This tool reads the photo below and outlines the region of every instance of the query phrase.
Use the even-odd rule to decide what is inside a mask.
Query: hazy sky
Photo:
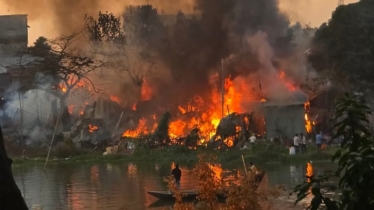
[[[29,44],[31,44],[40,36],[53,37],[58,35],[54,18],[53,8],[47,5],[52,1],[58,1],[56,0],[0,0],[0,14],[29,14]],[[338,3],[338,0],[279,0],[279,6],[281,10],[288,14],[292,22],[296,21],[313,26],[318,26],[325,22],[330,18]],[[125,5],[134,4],[136,1],[136,4],[152,3],[158,7],[163,9],[168,13],[176,13],[181,7],[187,13],[193,9],[193,0],[112,0],[101,0],[95,2],[100,2],[98,8],[103,11],[108,11],[116,13],[123,9]],[[345,0],[345,4],[356,2],[359,0]],[[7,2],[13,4],[13,6],[9,6]],[[168,5],[164,3],[168,1]],[[86,8],[84,5],[82,8]]]

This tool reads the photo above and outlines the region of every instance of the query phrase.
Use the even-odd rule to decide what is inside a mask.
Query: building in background
[[[27,54],[28,50],[27,46],[28,44],[28,19],[26,14],[19,14],[15,15],[0,15],[0,82],[1,80],[0,89],[0,97],[3,96],[5,91],[10,89],[16,82],[18,86],[29,86],[32,84],[32,80],[35,74],[35,71],[31,71],[30,68],[35,58]]]
[[[10,55],[10,54],[14,55],[20,52],[27,52],[28,38],[28,34],[27,15],[22,14],[20,15],[0,15],[0,55]]]

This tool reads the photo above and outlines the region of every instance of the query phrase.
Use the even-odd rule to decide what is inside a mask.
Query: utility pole
[[[224,73],[224,60],[222,57],[221,62],[221,78],[222,76],[221,80],[222,79],[221,93],[222,95],[221,94],[222,99],[221,97],[222,103],[222,119],[224,116],[224,86],[225,82]]]
[[[338,0],[338,6],[343,5],[344,5],[344,0]]]

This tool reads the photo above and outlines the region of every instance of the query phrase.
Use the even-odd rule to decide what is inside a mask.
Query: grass
[[[162,149],[136,149],[133,155],[127,154],[113,154],[104,156],[101,152],[89,152],[71,147],[61,148],[56,148],[52,151],[49,163],[71,163],[94,162],[109,162],[128,161],[135,162],[142,161],[163,163],[161,162],[177,162],[187,164],[193,164],[198,162],[197,155],[204,153],[211,153],[217,156],[219,162],[223,165],[240,164],[242,160],[241,156],[243,155],[246,161],[252,161],[258,163],[289,163],[304,162],[309,160],[316,161],[325,161],[330,160],[336,149],[335,147],[329,147],[320,152],[310,145],[308,148],[308,153],[305,155],[288,155],[288,149],[274,144],[264,143],[258,143],[253,148],[246,150],[242,150],[234,148],[224,151],[213,150],[205,148],[198,148],[195,150],[191,150],[183,146],[174,146]],[[13,164],[40,163],[44,163],[46,158],[46,154],[38,157],[30,157],[30,159],[26,159],[15,156],[12,156]],[[42,153],[38,152],[39,156]]]

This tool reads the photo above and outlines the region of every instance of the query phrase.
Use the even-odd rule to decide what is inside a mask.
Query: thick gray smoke
[[[233,57],[229,62],[225,62],[225,77],[231,76],[234,81],[237,77],[242,77],[239,81],[248,83],[254,88],[259,89],[259,83],[265,89],[272,92],[265,93],[270,97],[277,95],[285,96],[286,88],[270,88],[278,80],[275,75],[281,70],[287,73],[291,72],[292,77],[288,78],[297,86],[305,80],[307,70],[303,58],[304,54],[294,41],[294,33],[286,16],[280,12],[277,0],[224,0],[220,1],[210,0],[196,0],[196,10],[201,16],[191,20],[181,14],[177,15],[177,21],[174,26],[175,30],[170,39],[166,52],[161,54],[162,59],[169,67],[174,80],[180,82],[176,85],[182,90],[183,97],[189,99],[198,93],[202,95],[211,93],[209,79],[212,72],[221,72],[220,62],[222,58]],[[295,62],[295,54],[300,61],[296,65],[290,62]],[[274,72],[271,75],[267,75],[268,71]],[[218,85],[222,81],[217,81]]]
[[[307,98],[299,89],[292,92],[278,79],[280,70],[286,72],[287,79],[297,87],[303,82],[308,75],[309,69],[305,66],[304,52],[308,47],[309,37],[300,36],[300,31],[292,30],[287,17],[279,11],[278,0],[194,0],[196,18],[191,18],[181,12],[176,17],[175,23],[169,24],[164,23],[158,34],[150,38],[158,37],[157,44],[149,47],[147,51],[154,53],[156,59],[152,63],[153,67],[144,78],[145,81],[134,81],[129,76],[129,71],[139,72],[148,67],[139,62],[139,55],[130,53],[127,57],[132,65],[126,66],[119,72],[109,71],[93,80],[103,84],[105,90],[108,94],[116,96],[129,107],[143,98],[143,103],[138,103],[137,111],[144,115],[148,110],[151,115],[159,110],[161,112],[178,110],[178,105],[186,104],[197,95],[202,97],[207,105],[213,103],[212,94],[213,86],[220,87],[221,77],[212,80],[212,75],[221,74],[221,61],[224,60],[224,74],[226,78],[230,77],[236,87],[246,84],[242,90],[253,96],[255,91],[277,100],[294,100],[294,97]],[[58,30],[62,33],[76,31],[83,23],[83,13],[96,14],[102,10],[103,1],[71,1],[59,0],[49,4],[48,8],[53,10],[53,15],[56,20]],[[40,112],[43,120],[48,120],[51,112],[50,105],[55,99],[49,93],[38,90],[29,90],[23,97],[25,112],[30,113]],[[7,111],[9,116],[15,113],[19,104],[15,94],[7,105]],[[37,118],[31,114],[25,114],[25,122],[31,125]],[[162,19],[161,11],[165,2],[161,0],[154,4],[158,9],[158,16]],[[245,111],[252,109],[244,96],[240,105]],[[82,103],[81,99],[72,97],[72,101],[77,104]],[[31,136],[43,129],[38,129],[29,132]],[[146,82],[146,87],[141,88],[141,82]],[[125,60],[119,54],[117,60]],[[149,94],[149,98],[143,96]],[[21,1],[30,3],[31,1]]]

